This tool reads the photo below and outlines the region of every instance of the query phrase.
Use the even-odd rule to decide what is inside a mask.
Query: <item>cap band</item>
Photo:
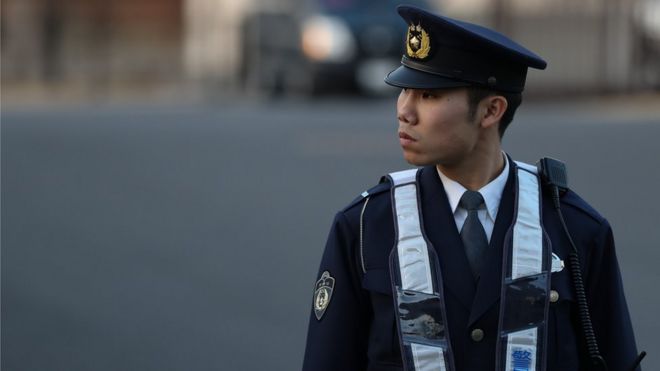
[[[432,63],[424,63],[416,61],[404,55],[401,61],[402,65],[423,72],[441,76],[456,80],[464,81],[496,90],[508,92],[519,92],[523,91],[525,84],[527,70],[527,66],[517,66],[510,64],[505,65],[500,61],[489,59],[480,58],[470,53],[454,49],[448,50],[440,46],[436,48],[436,56]],[[450,53],[451,58],[443,58],[443,52]],[[501,83],[506,81],[506,85]]]

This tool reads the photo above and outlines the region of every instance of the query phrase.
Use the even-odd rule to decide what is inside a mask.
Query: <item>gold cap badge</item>
[[[428,34],[419,24],[414,26],[414,24],[409,26],[406,39],[407,40],[406,45],[407,56],[411,58],[419,59],[423,59],[428,57],[431,49],[430,44],[430,38]]]

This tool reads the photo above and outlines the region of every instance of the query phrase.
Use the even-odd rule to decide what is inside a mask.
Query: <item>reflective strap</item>
[[[510,275],[505,274],[502,293],[500,328],[501,336],[498,345],[498,359],[501,355],[497,370],[510,371],[529,371],[544,370],[546,366],[537,362],[544,360],[543,353],[546,347],[545,336],[547,329],[547,314],[550,259],[549,247],[544,245],[544,235],[541,220],[541,197],[537,172],[535,166],[517,162],[517,208],[510,245],[504,247],[509,250],[510,261],[511,267]],[[525,298],[529,293],[530,303],[521,302],[519,306],[516,301]],[[533,293],[541,289],[538,299]],[[530,318],[523,317],[519,311],[523,311]],[[544,268],[544,258],[547,254],[548,259]],[[535,325],[531,329],[528,325]]]
[[[415,371],[446,371],[444,356],[441,348],[416,343],[412,343],[411,348],[415,369]]]
[[[393,182],[395,209],[398,235],[397,248],[400,269],[401,285],[402,290],[413,290],[433,295],[433,285],[430,262],[428,255],[428,247],[422,233],[419,212],[417,195],[416,176],[418,169],[411,169],[388,174]]]
[[[405,295],[414,295],[414,292],[426,294],[437,299],[440,307],[440,296],[435,296],[431,262],[429,255],[429,247],[423,235],[418,200],[418,192],[416,178],[418,170],[413,169],[389,174],[392,181],[393,202],[397,234],[396,249],[396,258],[401,285],[400,289],[410,293]],[[419,343],[404,335],[399,327],[399,333],[402,339],[404,362],[409,365],[406,369],[413,368],[408,371],[447,371],[448,367],[446,363],[445,353],[446,347]],[[400,327],[402,318],[398,317],[397,321]],[[442,309],[437,308],[439,317]],[[397,306],[402,307],[402,303],[398,301]],[[415,322],[415,318],[411,318],[410,322]],[[438,319],[443,324],[444,320]],[[411,312],[415,310],[408,308]]]
[[[534,328],[528,329],[508,334],[507,339],[507,345],[505,371],[528,371],[535,370],[536,366],[538,329]]]
[[[540,210],[538,177],[534,174],[522,169],[518,169],[518,210],[513,232],[512,271],[511,278],[515,279],[542,273],[543,253],[543,235],[540,218]]]
[[[422,234],[417,201],[417,190],[415,184],[407,184],[409,185],[397,186],[394,190],[394,194],[398,235],[397,249],[399,262],[402,290],[413,290],[429,294],[433,294],[433,284],[427,246]]]
[[[403,184],[415,182],[418,169],[408,169],[410,170],[405,170],[388,174],[391,179],[392,179],[393,183],[393,187],[398,186]]]
[[[522,162],[518,161],[514,161],[519,169],[520,168],[521,168],[526,170],[534,174],[538,174],[538,170],[536,166]]]

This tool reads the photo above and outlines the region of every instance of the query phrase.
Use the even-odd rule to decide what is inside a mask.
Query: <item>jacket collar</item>
[[[478,190],[481,195],[483,196],[489,218],[495,222],[501,200],[502,193],[508,179],[509,173],[509,159],[503,152],[504,162],[504,167],[501,173],[493,180]],[[436,169],[441,180],[450,205],[450,210],[455,213],[461,198],[466,190],[464,186],[456,181],[448,177],[438,169]]]

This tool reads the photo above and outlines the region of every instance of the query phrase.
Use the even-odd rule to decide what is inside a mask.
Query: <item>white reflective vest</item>
[[[516,208],[511,233],[504,243],[502,288],[500,306],[499,340],[496,351],[497,359],[494,369],[501,371],[545,371],[545,356],[550,277],[552,260],[550,243],[541,223],[542,204],[540,183],[534,166],[517,162],[516,177]],[[406,370],[425,371],[435,370],[448,371],[455,370],[447,328],[441,271],[436,252],[425,236],[420,216],[417,176],[418,170],[412,169],[389,174],[392,185],[392,201],[396,235],[396,245],[390,256],[390,269],[392,273],[394,296],[403,362]]]

